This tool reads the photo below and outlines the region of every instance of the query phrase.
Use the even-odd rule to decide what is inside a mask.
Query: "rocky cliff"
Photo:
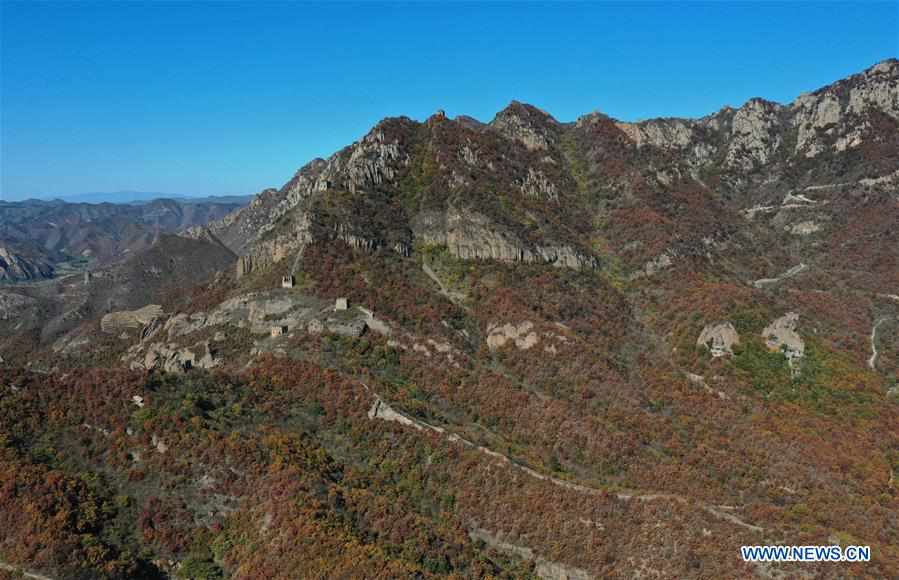
[[[894,186],[899,162],[899,62],[892,59],[783,105],[755,97],[737,109],[726,107],[702,119],[656,119],[635,123],[620,122],[595,112],[568,124],[531,105],[513,102],[486,125],[464,116],[451,120],[441,112],[420,123],[407,118],[385,119],[358,141],[327,158],[312,160],[281,188],[264,190],[250,205],[210,225],[209,229],[240,256],[239,275],[300,254],[309,243],[338,239],[367,252],[384,248],[408,256],[418,244],[438,244],[460,259],[547,263],[570,268],[596,268],[603,259],[597,247],[596,220],[607,221],[614,212],[652,211],[672,218],[680,210],[688,215],[674,224],[661,224],[654,239],[632,230],[626,259],[639,271],[663,260],[669,265],[675,256],[707,256],[710,248],[737,242],[733,232],[742,227],[741,212],[759,216],[759,209],[785,205],[786,196],[820,187],[819,197],[834,194],[835,181],[884,192]],[[803,236],[815,232],[828,217],[795,219],[760,211],[774,225]]]
[[[51,277],[54,270],[53,266],[45,260],[39,257],[35,258],[30,258],[20,253],[14,251],[8,247],[0,246],[0,281],[12,282],[29,281]]]

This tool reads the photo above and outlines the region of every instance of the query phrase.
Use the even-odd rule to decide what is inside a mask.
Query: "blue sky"
[[[899,1],[880,3],[583,3],[414,3],[410,4],[261,2],[2,3],[2,126],[2,199],[40,195],[127,190],[203,195],[248,193],[283,184],[301,166],[316,156],[325,156],[360,137],[383,116],[403,115],[422,120],[441,107],[451,116],[464,113],[486,121],[513,99],[536,104],[564,122],[596,109],[626,121],[659,116],[700,116],[757,96],[783,102],[899,53]]]

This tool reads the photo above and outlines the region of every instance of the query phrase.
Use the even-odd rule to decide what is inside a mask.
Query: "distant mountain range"
[[[150,247],[160,234],[175,233],[219,219],[246,204],[250,198],[229,197],[220,198],[160,199],[130,203],[74,203],[58,200],[30,200],[18,202],[0,202],[0,281],[19,282],[52,277],[59,264],[76,260],[83,264],[105,265]]]
[[[156,192],[147,192],[127,190],[112,192],[94,192],[75,194],[46,194],[25,198],[7,201],[46,200],[50,201],[55,200],[70,203],[89,203],[93,204],[106,203],[126,204],[133,203],[144,203],[159,199],[171,199],[188,201],[194,203],[239,203],[248,202],[253,195],[194,196],[189,194],[176,194]]]

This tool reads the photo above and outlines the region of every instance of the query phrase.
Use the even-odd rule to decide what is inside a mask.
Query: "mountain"
[[[162,233],[174,233],[219,219],[244,205],[243,199],[223,199],[181,201],[160,199],[137,205],[129,204],[95,204],[32,200],[21,202],[0,202],[0,244],[7,252],[0,267],[0,279],[8,281],[24,281],[49,278],[60,263],[67,263],[63,270],[73,265],[102,265],[125,258],[130,254],[146,248]]]
[[[63,194],[59,195],[49,194],[34,196],[31,201],[60,201],[68,203],[88,203],[92,204],[111,203],[119,204],[126,203],[140,203],[152,201],[158,199],[181,199],[190,197],[155,192],[147,192],[126,190],[111,192],[94,192],[74,194]],[[23,198],[19,201],[29,201]]]
[[[404,117],[384,119],[359,141],[303,167],[279,189],[264,189],[247,206],[194,225],[184,218],[146,217],[152,224],[179,223],[181,235],[158,235],[124,259],[99,265],[87,276],[0,288],[0,558],[8,566],[61,577],[161,578],[352,577],[393,578],[886,578],[899,576],[899,386],[899,61],[891,59],[783,105],[759,99],[697,119],[656,119],[628,124],[594,112],[568,124],[529,104],[513,102],[488,123],[437,113],[421,123]],[[861,563],[749,563],[740,558],[741,545],[870,545],[871,561]],[[18,234],[49,219],[34,208],[18,221]],[[35,227],[35,243],[48,247],[50,226]]]
[[[631,249],[619,253],[630,266],[648,265],[668,254],[704,253],[702,240],[710,237],[720,244],[746,226],[744,216],[778,218],[777,205],[808,206],[846,201],[842,189],[855,184],[871,192],[894,188],[897,181],[897,63],[893,59],[784,105],[753,98],[739,109],[724,109],[700,120],[662,119],[630,124],[592,113],[565,125],[533,106],[513,102],[488,125],[448,119],[440,113],[420,124],[406,118],[385,119],[360,141],[324,160],[318,159],[305,166],[281,190],[264,190],[248,208],[210,227],[233,250],[247,254],[247,262],[267,262],[273,254],[324,239],[342,239],[354,247],[389,248],[408,254],[415,243],[446,245],[450,253],[461,258],[495,258],[505,261],[541,262],[577,267],[596,265],[591,251],[597,218],[610,220],[609,228],[619,228],[638,212],[654,211],[665,223],[656,239],[641,239],[641,231],[620,232]]]
[[[196,203],[247,203],[253,196],[241,195],[202,196],[179,194],[169,194],[157,192],[146,192],[125,190],[113,192],[96,192],[76,194],[55,195],[49,194],[9,201],[52,201],[76,204],[101,204],[105,203],[120,204],[136,204],[147,203],[162,199],[171,199]]]
[[[8,281],[31,280],[51,277],[54,271],[53,266],[49,263],[43,260],[38,252],[38,257],[33,257],[20,252],[15,252],[4,246],[0,246],[0,281]]]

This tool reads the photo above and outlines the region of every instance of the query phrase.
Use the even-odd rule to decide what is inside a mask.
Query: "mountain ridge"
[[[0,537],[1,562],[61,577],[215,577],[534,578],[889,578],[899,576],[899,453],[899,135],[897,66],[891,61],[804,98],[793,110],[759,99],[696,122],[659,119],[638,127],[595,113],[561,124],[533,106],[514,102],[488,123],[436,113],[425,120],[386,118],[349,146],[303,166],[280,187],[263,190],[248,206],[180,234],[159,234],[150,245],[83,278],[62,275],[38,285],[0,286],[0,490]],[[739,556],[743,545],[870,545],[870,563],[748,563]]]
[[[150,246],[160,233],[172,233],[222,217],[242,205],[242,200],[190,201],[157,199],[139,204],[96,204],[38,200],[15,202],[0,201],[0,245],[7,254],[0,265],[0,280],[11,282],[33,281],[51,278],[59,265],[65,262],[93,262],[93,267],[103,266],[126,257],[129,252],[137,252]]]
[[[737,212],[770,203],[796,189],[834,181],[832,168],[864,148],[880,148],[863,163],[851,161],[856,179],[895,180],[897,175],[880,171],[884,167],[895,168],[899,61],[888,59],[864,71],[800,97],[787,107],[755,98],[737,109],[725,109],[697,120],[657,119],[625,124],[601,114],[588,114],[571,123],[561,123],[541,109],[515,101],[498,113],[490,123],[478,125],[446,118],[441,112],[420,123],[405,117],[386,118],[375,125],[364,137],[326,159],[316,159],[303,166],[282,188],[264,190],[249,207],[208,226],[238,254],[249,252],[258,236],[269,235],[266,247],[255,252],[261,262],[301,247],[319,235],[343,237],[352,244],[373,248],[387,245],[408,253],[415,237],[426,243],[447,243],[446,233],[431,239],[417,223],[444,224],[450,207],[479,196],[474,215],[465,207],[450,210],[452,223],[475,232],[452,243],[456,255],[547,261],[578,267],[593,263],[586,241],[568,229],[588,229],[576,225],[583,203],[583,194],[604,197],[599,204],[615,198],[633,199],[636,189],[658,191],[686,186],[712,193]],[[381,195],[379,205],[389,223],[407,223],[381,241],[349,222],[339,226],[354,232],[336,233],[337,223],[317,231],[315,201],[331,190]],[[509,207],[499,207],[486,194],[499,188],[511,204],[529,203],[546,215],[567,213],[558,206],[582,205],[552,227],[526,226],[526,215],[510,218]],[[277,221],[304,204],[285,241],[269,234]],[[405,209],[398,210],[397,189],[418,187],[418,199],[407,200]],[[499,228],[501,239],[491,239],[477,223]],[[558,203],[559,191],[570,195],[564,204]],[[518,142],[524,150],[508,149],[508,142]],[[421,195],[424,180],[434,193]],[[547,245],[526,241],[545,237]],[[422,203],[439,210],[422,212]],[[743,204],[733,203],[738,195],[746,199]],[[817,162],[819,154],[828,157],[827,162]]]

